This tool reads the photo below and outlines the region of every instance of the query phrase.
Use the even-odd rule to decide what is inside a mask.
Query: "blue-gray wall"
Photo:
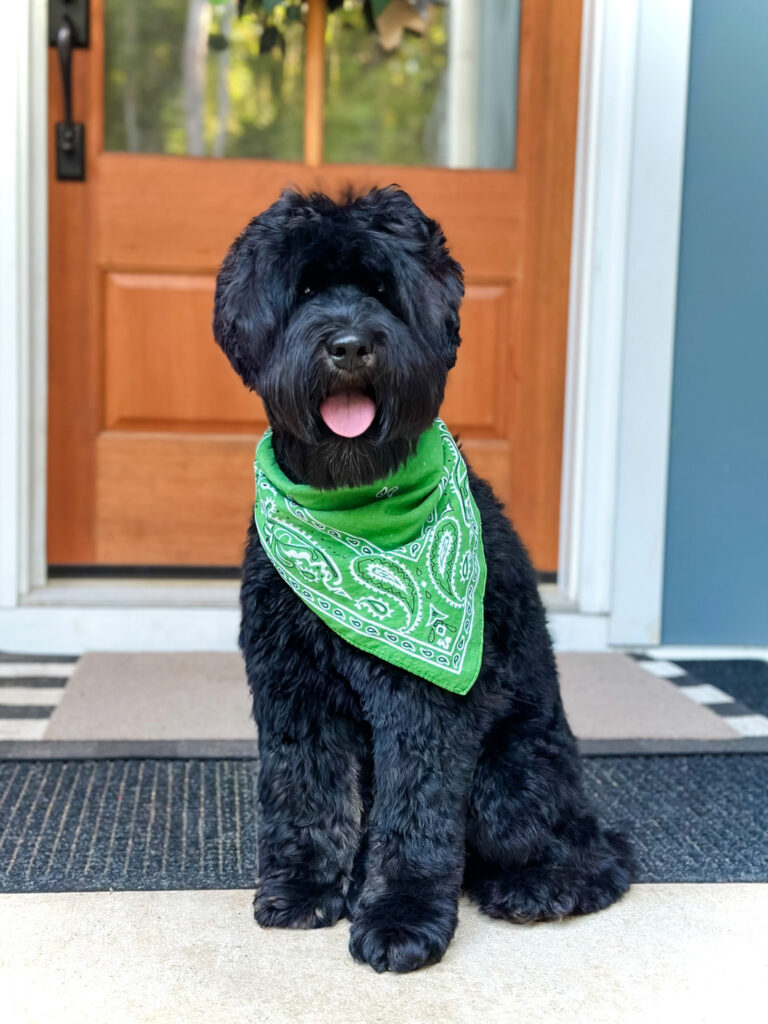
[[[663,642],[768,644],[768,0],[694,0],[674,367],[663,622]]]

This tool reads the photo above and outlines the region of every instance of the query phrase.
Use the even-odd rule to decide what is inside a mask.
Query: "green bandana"
[[[290,481],[276,463],[269,429],[257,447],[255,521],[262,545],[280,575],[311,610],[348,643],[453,692],[465,695],[476,679],[481,665],[483,634],[483,599],[486,573],[479,514],[468,485],[466,465],[446,425],[438,419],[418,440],[416,451],[399,470],[372,485],[324,491]]]

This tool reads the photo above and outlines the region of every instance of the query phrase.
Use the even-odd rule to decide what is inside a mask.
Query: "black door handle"
[[[74,46],[87,46],[87,0],[51,0],[49,11],[49,40],[56,46],[61,76],[65,120],[55,124],[56,140],[56,167],[58,180],[85,180],[85,124],[73,121],[72,70],[72,53]]]
[[[73,38],[72,24],[66,14],[62,20],[57,32],[56,40],[62,83],[65,111],[65,127],[72,127],[72,88],[71,73]]]

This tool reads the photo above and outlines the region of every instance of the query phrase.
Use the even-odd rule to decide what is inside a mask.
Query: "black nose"
[[[373,347],[371,340],[364,335],[353,331],[348,331],[331,336],[327,343],[327,350],[334,365],[342,369],[350,371],[361,369],[369,360]]]

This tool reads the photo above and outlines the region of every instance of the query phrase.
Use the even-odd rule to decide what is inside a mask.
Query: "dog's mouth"
[[[376,406],[371,396],[360,388],[343,388],[335,391],[324,399],[319,408],[320,417],[331,432],[346,439],[361,436],[372,424],[376,414]]]

